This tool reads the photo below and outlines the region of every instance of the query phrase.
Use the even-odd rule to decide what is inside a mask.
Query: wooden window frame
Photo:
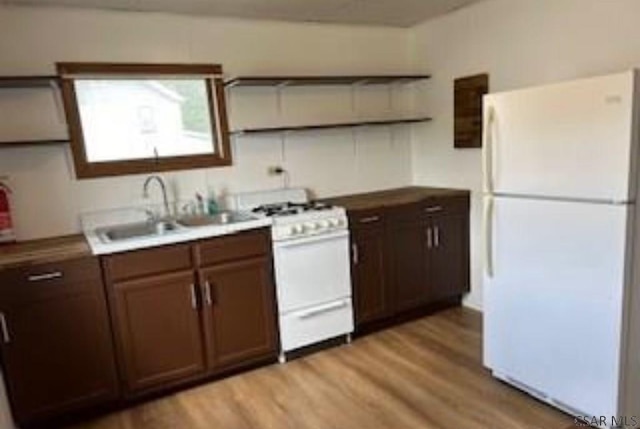
[[[146,64],[124,63],[65,63],[56,64],[60,81],[63,101],[69,130],[71,147],[77,179],[191,169],[228,166],[232,165],[232,157],[222,66],[218,64]],[[178,156],[159,158],[150,158],[120,161],[88,162],[74,83],[74,77],[91,76],[129,76],[134,77],[171,76],[197,76],[206,80],[213,131],[217,138],[214,142],[215,152],[210,154]]]

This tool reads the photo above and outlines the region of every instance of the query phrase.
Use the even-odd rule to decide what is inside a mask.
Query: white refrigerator
[[[638,187],[637,168],[638,84],[636,71],[489,95],[484,97],[484,286],[484,363],[495,376],[570,414],[593,417],[640,416],[640,255],[638,235],[640,223],[636,207]]]

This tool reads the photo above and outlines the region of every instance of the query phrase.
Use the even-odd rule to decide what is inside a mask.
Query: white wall
[[[465,303],[476,308],[481,306],[481,278],[480,239],[481,209],[481,166],[480,149],[453,150],[453,78],[484,72],[490,73],[490,88],[492,92],[617,71],[640,65],[640,2],[631,0],[489,0],[415,27],[410,33],[415,68],[432,70],[434,77],[430,84],[417,94],[416,103],[426,107],[435,119],[430,126],[415,132],[413,159],[414,179],[417,184],[470,188],[474,191],[472,221],[472,292]]]
[[[0,7],[0,75],[53,73],[55,61],[203,62],[223,64],[226,74],[342,74],[407,72],[410,62],[407,30],[378,28],[248,21],[175,16],[149,13],[105,12],[86,10]],[[291,171],[292,184],[305,186],[322,196],[406,185],[412,181],[409,131],[401,127],[334,131],[238,138],[234,143],[235,164],[232,168],[198,170],[166,174],[182,199],[192,197],[194,192],[254,190],[281,186],[281,179],[266,176],[267,165],[282,164]],[[68,147],[58,146],[0,149],[0,175],[11,176],[16,229],[19,240],[71,233],[79,230],[78,213],[140,203],[143,176],[75,181]],[[230,104],[233,125],[270,125],[352,119],[356,117],[385,117],[406,111],[408,92],[390,88],[352,89],[334,88],[284,89],[279,106],[275,90],[233,89]],[[2,91],[0,97],[0,140],[66,134],[52,92],[46,90]]]

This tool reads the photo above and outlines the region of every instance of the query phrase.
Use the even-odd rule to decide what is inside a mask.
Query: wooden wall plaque
[[[477,75],[459,78],[454,81],[454,148],[482,148],[483,119],[482,97],[489,92],[489,74],[479,74]]]

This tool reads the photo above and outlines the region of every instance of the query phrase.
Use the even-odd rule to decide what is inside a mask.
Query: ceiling
[[[482,0],[0,0],[0,3],[51,6],[64,6],[137,11],[153,11],[186,14],[234,17],[256,19],[271,19],[291,21],[393,26],[398,27],[408,27],[467,5]]]

